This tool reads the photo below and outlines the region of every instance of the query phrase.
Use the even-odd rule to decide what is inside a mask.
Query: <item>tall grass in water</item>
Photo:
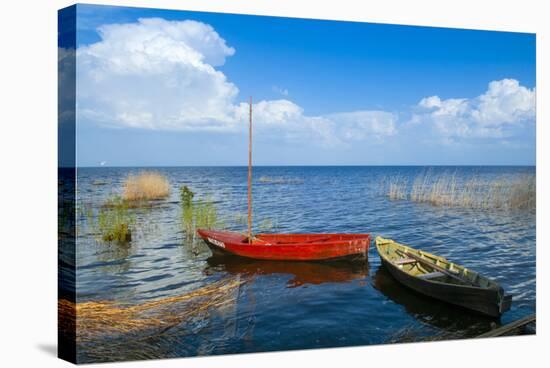
[[[195,224],[196,228],[210,229],[215,227],[219,224],[217,208],[214,204],[211,199],[207,199],[196,202],[196,209]]]
[[[400,177],[397,177],[390,179],[389,184],[388,195],[391,200],[403,200],[407,198],[407,189],[408,183],[406,179]]]
[[[428,172],[416,177],[411,184],[396,179],[390,182],[388,190],[388,197],[393,200],[406,199],[416,202],[427,203],[437,206],[448,206],[469,208],[522,209],[536,209],[536,176],[528,174],[519,176],[503,177],[490,179],[477,176],[466,179],[461,179],[455,174],[445,174],[435,175]]]
[[[135,175],[129,175],[124,184],[123,191],[123,199],[127,201],[136,201],[147,200],[162,199],[168,197],[170,193],[170,185],[168,179],[159,173],[155,172],[149,172],[145,171]]]
[[[129,214],[127,202],[118,197],[114,197],[108,201],[110,205],[101,207],[98,214],[98,230],[103,241],[114,241],[118,243],[126,243],[131,241],[132,235],[131,229],[130,227],[135,221],[134,217]]]
[[[194,193],[186,186],[180,187],[180,201],[182,209],[182,224],[187,237],[192,237],[194,233],[194,212],[193,201]]]
[[[187,186],[180,187],[180,199],[182,210],[182,224],[187,237],[190,238],[194,237],[196,230],[200,228],[205,229],[213,228],[217,226],[221,226],[221,222],[218,218],[218,212],[216,207],[211,199],[206,199],[194,200],[195,193],[190,190]]]

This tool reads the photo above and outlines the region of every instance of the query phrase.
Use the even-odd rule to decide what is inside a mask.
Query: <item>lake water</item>
[[[291,263],[239,261],[222,262],[211,260],[208,248],[200,241],[187,240],[182,229],[178,188],[186,184],[200,197],[213,199],[227,227],[240,231],[245,227],[235,219],[246,214],[247,167],[176,167],[153,169],[167,176],[173,189],[169,199],[156,202],[151,208],[132,210],[136,220],[132,242],[125,246],[98,241],[86,211],[97,211],[109,197],[120,192],[124,181],[129,174],[141,172],[144,168],[78,168],[78,203],[76,259],[77,302],[108,300],[123,304],[137,304],[182,294],[225,278],[241,278],[246,281],[236,291],[230,305],[210,310],[206,317],[186,321],[166,331],[137,339],[132,336],[100,337],[95,341],[79,346],[78,357],[80,362],[157,358],[378,344],[394,341],[406,341],[404,335],[420,338],[431,336],[472,337],[491,329],[491,323],[506,323],[535,312],[536,280],[535,212],[524,210],[480,210],[440,207],[407,201],[390,201],[384,189],[389,177],[414,177],[427,169],[423,167],[255,167],[253,185],[254,227],[269,232],[324,232],[369,233],[383,236],[438,254],[496,280],[514,297],[512,308],[497,322],[419,295],[399,285],[382,267],[373,241],[370,248],[368,264]],[[487,178],[536,172],[534,167],[434,167],[431,171],[455,173],[459,178],[475,175]]]

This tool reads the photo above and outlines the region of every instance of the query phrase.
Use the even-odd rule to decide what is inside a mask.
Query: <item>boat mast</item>
[[[249,144],[248,167],[248,243],[251,244],[252,242],[252,205],[251,190],[252,168],[252,97],[250,97],[249,108]]]

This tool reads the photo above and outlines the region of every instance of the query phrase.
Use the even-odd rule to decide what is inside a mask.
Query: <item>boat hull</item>
[[[253,242],[249,244],[245,236],[238,233],[222,231],[198,230],[199,235],[211,250],[214,256],[236,256],[259,260],[292,261],[334,261],[338,260],[357,261],[367,259],[370,242],[370,236],[366,234],[281,234],[277,235],[263,234],[257,234]]]
[[[503,289],[493,282],[491,282],[491,286],[486,287],[470,284],[458,284],[428,280],[421,277],[416,276],[404,271],[400,266],[395,264],[388,258],[384,257],[384,251],[381,250],[377,239],[377,248],[382,264],[396,280],[405,286],[421,294],[488,316],[498,318],[504,312],[510,308],[511,300],[511,296],[505,296]],[[448,262],[444,258],[431,255],[443,262]],[[412,248],[407,247],[408,251],[412,251]],[[425,255],[429,255],[429,253],[421,252]]]
[[[455,305],[492,317],[499,317],[501,314],[498,302],[498,290],[490,289],[484,289],[455,285],[431,283],[405,273],[398,269],[391,263],[381,257],[382,263],[396,280],[409,288],[424,295]]]

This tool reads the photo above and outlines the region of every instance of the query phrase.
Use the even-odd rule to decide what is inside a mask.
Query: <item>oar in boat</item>
[[[444,268],[437,265],[421,257],[411,253],[397,249],[396,253],[410,258],[424,265],[434,269],[462,283],[472,286],[477,286],[472,282],[460,277]]]

